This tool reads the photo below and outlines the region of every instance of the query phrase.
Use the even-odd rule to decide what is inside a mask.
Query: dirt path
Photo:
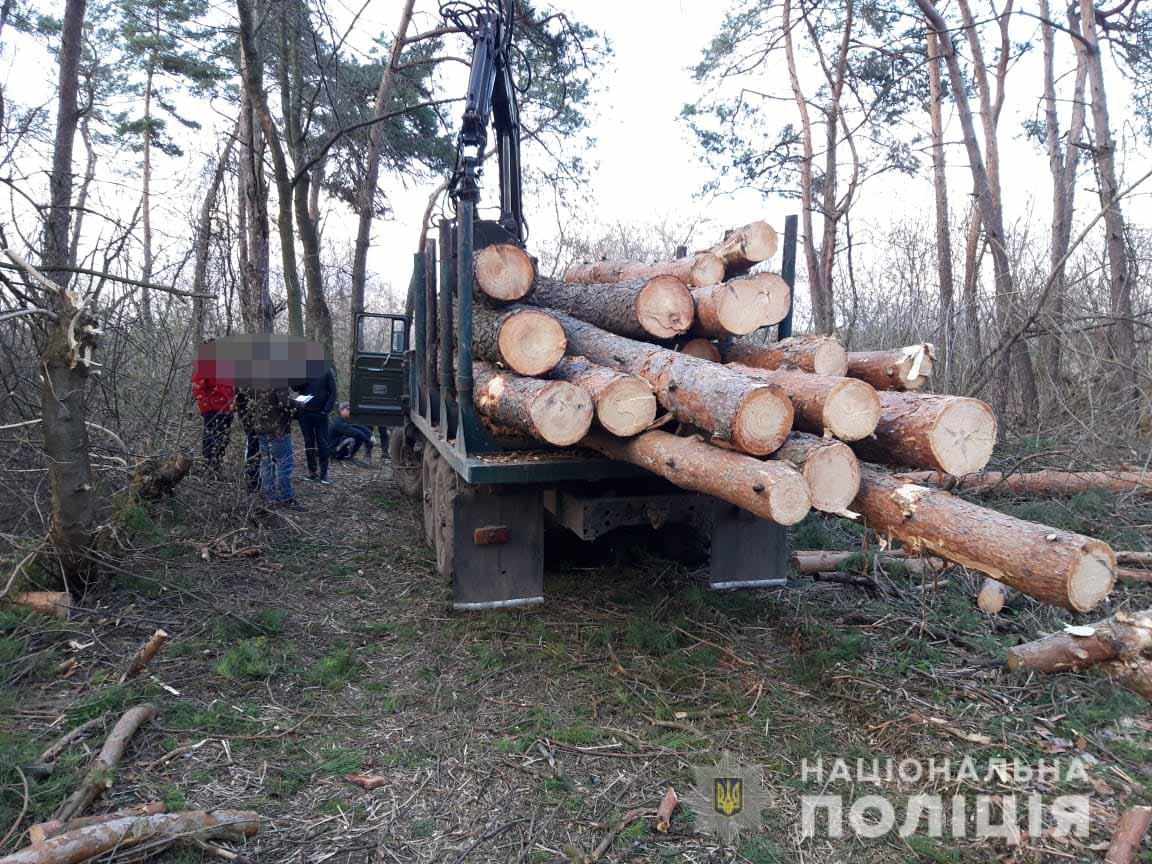
[[[901,861],[1096,860],[1119,807],[1152,794],[1152,724],[1140,701],[1093,678],[1068,676],[1032,681],[1000,671],[1002,648],[1058,617],[1029,604],[992,623],[973,611],[970,576],[952,573],[936,591],[903,574],[889,573],[893,596],[871,596],[843,586],[808,584],[777,593],[712,594],[685,568],[636,551],[604,550],[549,572],[546,607],[514,613],[456,616],[419,535],[419,510],[400,496],[387,471],[337,465],[331,488],[302,484],[303,513],[252,519],[246,497],[230,486],[193,480],[163,506],[121,510],[119,575],[92,596],[78,621],[50,625],[1,613],[0,765],[23,765],[63,730],[95,716],[111,722],[126,706],[152,700],[162,715],[134,741],[116,784],[99,810],[160,798],[171,807],[254,809],[269,819],[249,856],[262,862],[546,862],[588,856],[614,834],[603,861],[729,861],[682,807],[667,834],[655,833],[647,815],[614,833],[630,810],[653,811],[669,784],[685,796],[694,782],[693,767],[713,764],[723,750],[760,769],[764,787],[762,829],[742,839],[736,861]],[[854,786],[835,782],[815,787],[803,760],[949,758],[958,763],[967,755],[982,766],[976,782],[939,777],[876,787],[886,794],[1081,793],[1094,795],[1092,832],[1087,838],[1029,838],[1013,852],[1004,843],[898,836],[801,839],[801,796]],[[1089,780],[1043,785],[984,775],[988,759],[1070,759],[1081,752],[1090,757]],[[32,784],[29,818],[46,815],[69,792],[88,757],[79,746],[67,754],[50,780]],[[125,687],[113,683],[123,662],[157,625],[174,637],[144,678]],[[817,520],[797,531],[800,545],[847,545],[855,538]],[[0,834],[14,820],[24,797],[9,767],[0,792]],[[383,786],[367,792],[343,778],[354,773],[384,778]],[[222,537],[215,552],[258,547],[256,557],[221,558],[203,548]],[[184,850],[154,860],[198,862],[204,853]],[[75,659],[66,678],[59,665]]]

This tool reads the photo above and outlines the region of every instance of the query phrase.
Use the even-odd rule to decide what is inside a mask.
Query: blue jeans
[[[259,434],[260,461],[259,466],[261,491],[264,498],[269,501],[289,501],[294,499],[294,491],[292,482],[293,460],[292,438],[290,434],[279,435]]]

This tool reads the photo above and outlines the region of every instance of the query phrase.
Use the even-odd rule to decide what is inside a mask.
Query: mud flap
[[[743,588],[781,587],[787,584],[787,529],[723,502],[717,502],[711,536],[710,587],[716,590],[729,590]]]
[[[489,486],[464,486],[453,502],[453,609],[464,611],[513,607],[543,603],[543,492],[534,488],[499,489]]]

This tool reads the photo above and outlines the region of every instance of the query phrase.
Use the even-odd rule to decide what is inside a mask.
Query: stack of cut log
[[[493,245],[478,252],[475,260],[474,357],[476,407],[494,435],[536,439],[557,446],[579,445],[643,467],[681,487],[718,497],[782,525],[795,524],[813,508],[859,519],[910,548],[963,564],[1036,598],[1076,610],[1093,609],[1112,589],[1116,559],[1106,543],[1014,519],[928,487],[900,481],[868,462],[962,476],[985,468],[996,440],[996,418],[987,404],[975,399],[919,392],[932,373],[932,346],[926,343],[890,351],[849,353],[832,337],[804,336],[763,344],[749,336],[784,320],[791,306],[790,287],[780,276],[757,267],[776,252],[776,231],[759,221],[729,232],[720,243],[690,257],[656,263],[601,261],[570,268],[561,281],[537,275],[528,254],[515,246]]]

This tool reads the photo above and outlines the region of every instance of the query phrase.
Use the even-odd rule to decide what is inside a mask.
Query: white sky
[[[598,142],[593,153],[582,154],[592,165],[588,198],[577,217],[581,223],[653,223],[668,217],[685,224],[706,216],[690,243],[705,245],[717,239],[724,228],[762,217],[782,229],[784,214],[799,211],[797,201],[763,200],[754,192],[703,200],[698,191],[712,177],[678,115],[683,104],[696,98],[698,87],[688,70],[721,24],[725,4],[714,0],[555,0],[556,4],[610,38],[615,53],[599,77],[592,133]],[[1035,145],[1022,139],[1021,120],[1034,113],[1039,92],[1038,58],[1024,59],[1009,77],[1009,101],[1001,126],[1007,218],[1047,225],[1049,196],[1046,158]],[[163,161],[156,171],[154,204],[169,258],[180,259],[190,246],[189,218],[198,204],[203,167],[231,119],[203,109],[204,130],[190,139],[184,159]],[[384,178],[396,218],[375,223],[369,273],[400,290],[407,284],[416,235],[429,189]],[[854,226],[857,240],[868,244],[868,221],[877,226],[908,214],[930,219],[931,186],[927,170],[915,179],[884,178],[865,188]],[[24,102],[51,102],[56,70],[40,48],[6,31],[0,70],[8,91]],[[93,204],[128,215],[138,198],[138,156],[125,151],[114,158],[116,176],[111,176],[108,156],[101,165],[102,182]],[[1129,180],[1147,169],[1147,163],[1127,121],[1126,87],[1113,81],[1113,124],[1128,143],[1122,150],[1121,166]],[[394,28],[402,0],[373,0],[350,44],[365,51],[377,33]],[[328,202],[324,228],[326,244],[341,249],[354,234],[354,219],[343,204]],[[552,200],[525,202],[534,240],[541,244],[555,231]],[[963,208],[971,182],[959,143],[949,150],[953,207]],[[1080,213],[1096,211],[1091,174],[1081,180]],[[1128,217],[1138,224],[1149,221],[1146,195],[1129,201]],[[1034,23],[1021,18],[1014,27],[1017,39],[1039,38]],[[433,25],[432,0],[420,0],[419,29]],[[360,6],[358,0],[330,0],[336,17]],[[784,101],[779,108],[782,124],[793,120],[796,108]],[[217,0],[222,15],[234,9],[226,0]],[[77,171],[82,169],[83,151],[77,141]],[[947,137],[958,141],[955,122],[951,122]],[[783,83],[786,72],[781,68],[771,72]],[[463,93],[463,78],[448,91]],[[486,188],[485,201],[494,200],[495,188]],[[459,105],[451,106],[452,116],[460,115]]]

